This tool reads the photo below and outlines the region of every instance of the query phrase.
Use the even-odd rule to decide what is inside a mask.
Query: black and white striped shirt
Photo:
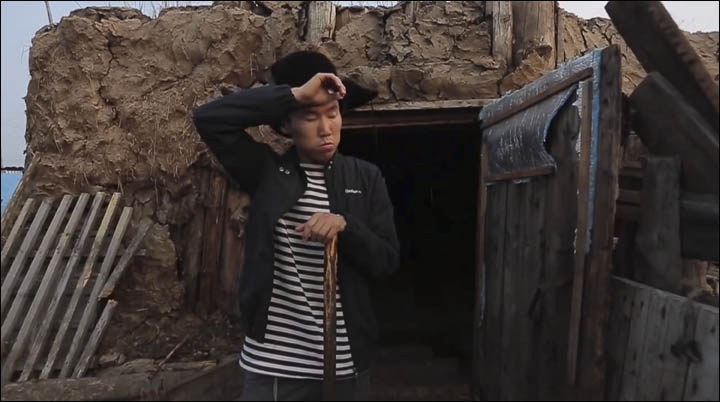
[[[315,212],[330,212],[323,165],[301,163],[307,177],[307,188],[297,203],[278,220],[274,230],[274,244],[275,256],[273,286],[266,331],[265,342],[261,343],[247,336],[241,353],[240,364],[247,371],[280,377],[322,380],[323,376],[323,317],[324,247],[322,243],[302,240],[301,233],[294,230],[297,225],[306,222]],[[340,291],[338,286],[336,306],[337,313],[336,330],[336,375],[338,379],[352,377],[355,371],[343,314]]]

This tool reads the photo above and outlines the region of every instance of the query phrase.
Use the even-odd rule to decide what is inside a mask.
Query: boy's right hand
[[[291,88],[293,94],[298,102],[304,105],[313,106],[318,105],[322,105],[334,100],[339,100],[344,98],[346,94],[346,89],[339,77],[331,73],[318,73],[300,87]]]

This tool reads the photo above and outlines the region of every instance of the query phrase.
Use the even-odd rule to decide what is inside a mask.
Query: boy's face
[[[342,119],[338,101],[334,100],[323,105],[311,106],[292,112],[282,127],[283,131],[292,136],[302,162],[309,162],[323,164],[330,160],[339,146],[341,135]]]

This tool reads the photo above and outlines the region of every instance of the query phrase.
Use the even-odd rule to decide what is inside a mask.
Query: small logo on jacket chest
[[[361,190],[353,189],[346,188],[345,191],[346,194],[362,194],[362,192]]]

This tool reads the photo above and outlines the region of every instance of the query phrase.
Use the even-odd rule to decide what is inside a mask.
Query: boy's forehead
[[[339,107],[339,103],[336,99],[327,103],[320,105],[307,106],[297,110],[298,112],[303,114],[312,113],[319,113],[326,112]]]

